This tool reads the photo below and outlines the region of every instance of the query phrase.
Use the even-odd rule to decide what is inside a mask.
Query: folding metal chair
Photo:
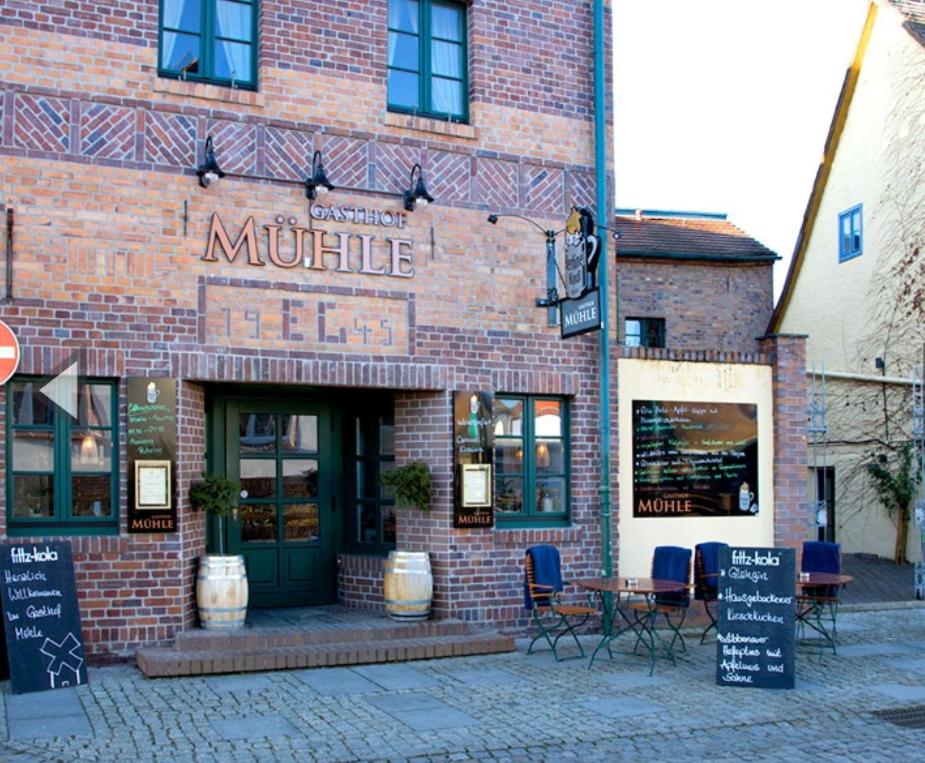
[[[691,549],[672,546],[659,546],[654,549],[651,576],[653,580],[666,580],[683,583],[683,588],[676,592],[661,593],[654,596],[654,602],[636,603],[632,605],[637,622],[641,626],[637,631],[637,649],[646,633],[650,634],[650,638],[656,639],[654,628],[659,615],[663,616],[668,627],[672,632],[672,638],[665,647],[669,656],[673,660],[674,644],[680,643],[682,651],[686,651],[686,646],[681,630],[690,602],[690,593]]]
[[[716,604],[718,600],[719,552],[721,548],[728,548],[728,544],[721,542],[707,542],[696,545],[694,557],[694,599],[703,602],[703,606],[710,623],[701,635],[700,643],[703,644],[709,631],[716,628]]]

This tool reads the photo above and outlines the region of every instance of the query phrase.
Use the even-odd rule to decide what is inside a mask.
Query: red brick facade
[[[583,2],[469,3],[469,125],[453,124],[386,111],[386,0],[367,3],[262,0],[257,92],[157,78],[157,0],[108,3],[77,0],[48,7],[14,0],[0,7],[0,200],[15,216],[12,297],[0,302],[0,317],[15,329],[23,349],[22,374],[48,375],[77,348],[86,349],[86,374],[119,380],[123,432],[126,378],[165,375],[177,381],[179,532],[130,536],[126,531],[127,474],[121,468],[120,534],[106,537],[72,537],[87,651],[96,661],[129,656],[138,645],[164,643],[195,624],[194,570],[206,542],[206,520],[189,507],[188,486],[207,465],[209,408],[216,385],[257,385],[269,397],[280,387],[338,392],[346,402],[378,389],[394,392],[397,462],[424,459],[435,474],[436,497],[430,513],[402,512],[398,519],[398,547],[431,552],[437,616],[509,626],[524,624],[519,582],[524,547],[541,541],[560,545],[569,578],[596,573],[600,567],[597,333],[563,341],[534,301],[545,289],[544,235],[515,219],[487,225],[487,212],[528,214],[544,228],[561,228],[571,204],[594,206],[591,5]],[[452,530],[452,393],[459,388],[567,397],[571,426],[571,525],[565,528]],[[335,192],[323,203],[398,213],[411,165],[420,163],[436,204],[407,214],[402,230],[310,218],[302,186],[314,150],[321,150]],[[742,311],[721,301],[721,278],[704,291],[666,297],[665,310],[680,310],[697,301],[696,325],[725,324],[727,329],[682,339],[696,349],[747,349],[755,327],[730,326],[746,314],[745,305],[769,301],[770,282],[760,279],[735,294]],[[381,557],[339,552],[339,598],[353,606],[381,606]],[[259,264],[248,264],[248,253],[204,259],[215,213],[234,242],[252,217]],[[621,272],[621,316],[635,298],[714,276],[660,275],[657,290],[630,269]],[[194,173],[209,135],[228,178],[202,190]],[[392,270],[389,245],[411,253],[403,275],[371,273]],[[348,240],[347,261],[312,248],[333,249]],[[298,266],[272,264],[271,237],[278,236],[278,257]],[[295,262],[299,235],[307,268]],[[368,269],[361,263],[366,242],[372,250]],[[789,364],[788,383],[799,383]],[[616,460],[616,437],[607,448]]]

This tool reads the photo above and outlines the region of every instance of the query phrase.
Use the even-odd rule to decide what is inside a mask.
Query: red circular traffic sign
[[[0,319],[0,385],[5,384],[13,375],[16,371],[19,365],[21,355],[20,348],[17,338],[11,328],[4,322]]]

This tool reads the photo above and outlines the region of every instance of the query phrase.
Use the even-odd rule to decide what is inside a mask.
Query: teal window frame
[[[200,71],[195,73],[184,73],[166,68],[163,64],[165,32],[178,32],[184,34],[195,34],[181,29],[165,26],[164,15],[164,0],[159,0],[158,35],[158,77],[228,86],[237,89],[257,91],[258,87],[258,51],[259,0],[228,0],[233,2],[251,7],[251,27],[249,40],[218,35],[215,30],[218,0],[201,0],[199,33],[195,33],[199,37]],[[217,39],[250,44],[251,48],[250,70],[247,74],[247,79],[234,79],[217,76],[214,72],[215,66],[214,48]]]
[[[393,103],[388,97],[388,110],[392,112],[411,114],[460,123],[469,123],[469,75],[468,52],[468,30],[469,16],[467,4],[456,0],[418,0],[418,35],[394,28],[387,23],[387,37],[394,33],[406,34],[418,37],[418,70],[412,70],[387,64],[387,91],[388,89],[388,71],[403,71],[418,74],[418,107],[409,107]],[[432,36],[432,8],[434,4],[454,7],[461,11],[461,59],[462,78],[456,81],[460,81],[462,96],[461,113],[440,112],[432,107],[432,81],[435,76],[433,71],[431,51],[434,40],[440,41],[442,38]]]
[[[571,525],[570,459],[571,454],[569,405],[566,398],[557,396],[496,393],[494,399],[519,400],[523,402],[523,420],[521,436],[495,434],[495,442],[511,439],[522,441],[522,467],[520,472],[503,472],[496,466],[494,491],[495,513],[495,523],[498,528],[557,527],[566,527]],[[536,458],[537,438],[535,431],[536,403],[545,400],[557,402],[561,407],[560,434],[563,450],[563,473],[549,473],[543,476],[552,479],[562,479],[564,484],[564,506],[561,512],[542,512],[537,509],[535,500],[528,500],[528,496],[537,496],[538,482]],[[499,506],[500,487],[506,479],[523,479],[523,511],[516,513],[503,511]],[[555,439],[544,435],[542,439]]]
[[[13,384],[19,382],[38,384],[41,377],[16,376],[6,386],[6,427],[5,440],[7,468],[6,491],[6,510],[7,536],[12,537],[66,535],[116,535],[119,531],[120,468],[119,407],[118,382],[112,379],[94,378],[82,379],[81,383],[108,386],[110,391],[110,410],[111,420],[109,426],[94,426],[76,423],[67,412],[53,404],[52,424],[48,425],[15,424]],[[71,437],[73,430],[109,431],[111,438],[111,462],[109,472],[73,471],[71,467]],[[17,477],[31,474],[50,474],[53,494],[53,516],[46,518],[14,516],[14,483]],[[72,479],[75,474],[82,476],[109,475],[111,516],[98,518],[74,516],[72,502]],[[54,437],[52,471],[23,469],[16,471],[13,456],[14,431],[51,431]]]
[[[394,498],[387,494],[379,479],[379,474],[395,464],[395,454],[382,451],[382,424],[387,423],[394,427],[393,401],[389,399],[375,399],[357,407],[347,418],[345,444],[349,473],[347,503],[349,508],[344,523],[344,550],[350,553],[384,556],[396,548],[396,543],[385,540],[385,524],[389,509],[397,522],[397,511]],[[359,536],[361,522],[358,513],[364,509],[373,509],[377,518],[376,541],[363,541]],[[361,495],[357,473],[358,466],[361,462],[366,473],[366,482],[374,488],[374,495]],[[358,422],[365,440],[364,453],[358,453],[357,433]]]
[[[838,234],[839,250],[838,261],[843,262],[859,256],[863,253],[863,204],[858,204],[840,213],[838,220]]]

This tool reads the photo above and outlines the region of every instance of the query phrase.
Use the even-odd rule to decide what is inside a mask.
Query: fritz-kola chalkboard
[[[759,510],[757,405],[753,404],[634,400],[632,404],[633,412],[633,517],[736,516],[747,517],[757,515]]]
[[[717,662],[716,679],[718,685],[787,689],[794,688],[795,602],[795,551],[791,548],[751,548],[734,547],[720,549],[719,558],[717,640]]]
[[[12,689],[15,694],[78,685],[88,682],[70,544],[65,541],[0,545],[0,595]]]

